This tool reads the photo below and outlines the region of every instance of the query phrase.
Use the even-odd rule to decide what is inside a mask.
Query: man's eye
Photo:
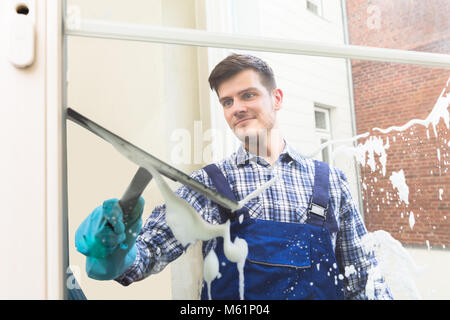
[[[255,94],[253,93],[245,93],[244,96],[245,99],[249,99],[255,96]]]
[[[225,107],[228,107],[232,105],[232,100],[226,100],[223,102],[223,106]]]

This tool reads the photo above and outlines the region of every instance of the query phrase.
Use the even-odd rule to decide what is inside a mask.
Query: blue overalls
[[[337,225],[332,213],[332,205],[328,198],[329,176],[329,166],[323,162],[315,161],[315,178],[312,198],[308,210],[308,217],[306,223],[289,223],[250,218],[248,211],[245,207],[233,213],[229,210],[219,206],[222,222],[231,219],[230,233],[232,242],[236,236],[246,240],[248,245],[248,254],[244,269],[244,299],[276,300],[291,299],[344,299],[342,275],[340,275],[331,241],[330,232],[337,232]],[[239,300],[239,274],[236,263],[229,262],[223,253],[223,239],[218,237],[215,252],[219,260],[220,276],[211,282],[211,299]],[[236,200],[227,180],[216,165],[212,164],[204,168],[218,191],[231,199]],[[201,298],[208,299],[206,283],[204,281]],[[242,213],[244,217],[241,224],[238,218]]]

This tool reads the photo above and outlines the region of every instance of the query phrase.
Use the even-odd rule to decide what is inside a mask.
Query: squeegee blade
[[[218,204],[233,211],[238,210],[241,206],[239,203],[206,186],[192,178],[188,175],[172,166],[157,158],[110,131],[91,120],[87,118],[71,108],[67,108],[67,118],[88,130],[109,143],[124,156],[144,169],[146,165],[151,165],[163,175],[173,180],[181,183],[203,195]]]

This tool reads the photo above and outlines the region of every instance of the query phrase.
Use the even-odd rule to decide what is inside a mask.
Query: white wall
[[[408,252],[418,267],[423,269],[415,275],[414,280],[420,293],[422,299],[427,300],[450,300],[450,295],[449,289],[450,287],[450,278],[448,275],[450,268],[450,251],[440,249],[410,248],[406,248]]]

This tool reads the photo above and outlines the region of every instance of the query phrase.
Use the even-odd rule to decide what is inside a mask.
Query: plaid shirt
[[[271,187],[245,205],[253,218],[295,223],[305,223],[307,216],[307,209],[312,193],[314,178],[314,165],[313,160],[302,157],[287,143],[277,162],[272,166],[263,159],[248,153],[242,146],[229,157],[216,164],[227,179],[237,199],[241,199],[272,178],[274,173],[280,177]],[[332,242],[339,268],[341,272],[352,270],[356,272],[346,272],[344,280],[345,299],[367,299],[365,292],[366,278],[367,271],[377,265],[375,258],[364,253],[361,242],[362,237],[367,231],[353,199],[345,175],[338,169],[330,167],[330,198],[336,208],[334,214],[340,231],[331,234]],[[185,249],[174,237],[165,220],[165,204],[155,208],[145,223],[136,241],[137,255],[134,263],[119,277],[115,280],[125,286],[162,270],[169,263],[181,255]],[[175,193],[188,202],[209,223],[221,223],[218,207],[207,198],[183,185]],[[382,278],[374,278],[375,299],[392,299],[389,289]],[[192,173],[191,177],[213,189],[212,181],[204,170],[200,169]]]

